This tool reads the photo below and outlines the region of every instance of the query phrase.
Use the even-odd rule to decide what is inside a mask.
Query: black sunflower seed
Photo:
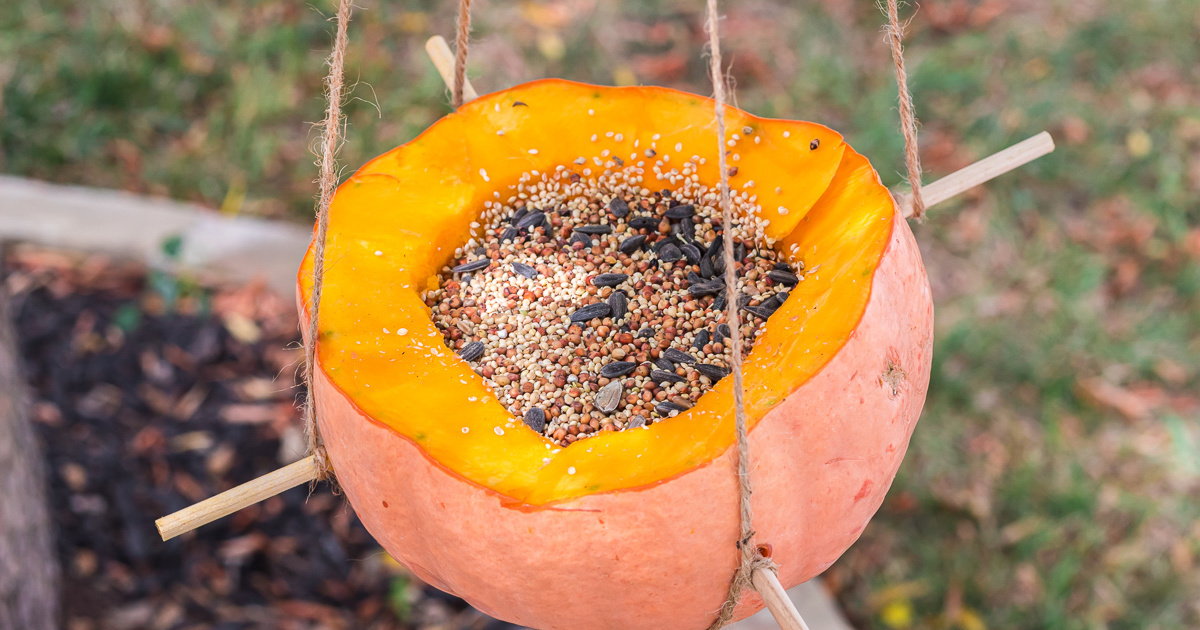
[[[619,197],[615,197],[608,203],[608,211],[614,216],[618,218],[624,218],[629,214],[630,208],[627,202]]]
[[[634,235],[624,239],[619,246],[620,251],[626,255],[630,255],[640,249],[647,239],[647,235]]]
[[[519,235],[519,230],[514,227],[508,227],[503,232],[500,237],[501,242],[512,240],[516,239]]]
[[[655,334],[654,330],[648,327],[642,329],[637,332],[636,337],[641,338],[654,338]]]
[[[633,229],[656,229],[659,222],[658,218],[642,216],[632,218],[628,222],[628,226]]]
[[[769,310],[760,306],[753,306],[747,305],[742,307],[743,310],[752,314],[764,320],[769,318],[771,314]]]
[[[611,309],[611,316],[614,321],[619,321],[628,313],[628,300],[625,294],[620,291],[615,291],[609,298],[607,302]]]
[[[575,231],[591,235],[603,235],[612,233],[612,225],[601,224],[599,225],[591,225],[575,226]]]
[[[545,412],[539,407],[531,407],[525,414],[523,419],[526,425],[535,432],[540,434],[545,430]]]
[[[724,282],[718,279],[691,284],[688,288],[689,294],[695,297],[701,297],[719,294],[724,288]]]
[[[529,212],[528,208],[522,207],[515,212],[513,216],[509,220],[510,224],[515,225],[521,221]]]
[[[662,352],[662,357],[673,363],[696,363],[697,359],[691,355],[675,348],[668,348]]]
[[[664,238],[661,238],[653,244],[652,248],[655,253],[659,253],[666,245],[675,245],[677,248],[682,242],[673,236],[668,236]]]
[[[716,238],[710,244],[704,253],[704,257],[714,259],[721,256],[721,252],[723,251],[723,235],[718,234]]]
[[[621,377],[631,373],[637,366],[636,362],[623,361],[616,361],[604,365],[599,371],[599,376],[610,379]]]
[[[788,271],[772,270],[767,274],[769,279],[777,283],[787,286],[794,286],[799,282],[798,278],[795,274]]]
[[[694,272],[689,270],[688,273],[687,278],[689,285],[692,284],[701,283],[705,281],[705,279],[699,275]]]
[[[681,412],[687,409],[669,401],[664,401],[659,403],[655,407],[655,412],[663,416],[670,416],[672,412]]]
[[[592,279],[592,284],[597,287],[614,287],[627,280],[629,276],[627,274],[615,273],[604,273],[596,275]]]
[[[514,272],[526,278],[531,279],[536,277],[539,275],[534,267],[518,262],[513,262],[511,266]]]
[[[580,243],[585,247],[591,247],[591,238],[586,234],[579,232],[573,232],[568,241],[569,244]]]
[[[485,269],[493,262],[489,259],[485,258],[486,259],[477,260],[472,262],[460,264],[452,269],[452,273],[467,273]]]
[[[696,224],[689,218],[685,218],[677,223],[671,223],[671,234],[678,235],[680,239],[689,240],[696,238]]]
[[[688,262],[690,264],[696,264],[700,262],[701,258],[701,254],[698,248],[694,245],[690,243],[685,243],[680,246],[681,252]]]
[[[699,263],[700,275],[706,278],[711,278],[715,275],[711,258],[703,256]]]
[[[753,298],[747,294],[743,293],[739,295],[737,304],[739,308],[744,308],[749,305]]]
[[[461,359],[469,362],[479,359],[484,353],[485,347],[483,341],[474,341],[467,344],[460,349],[458,353]]]
[[[701,329],[695,336],[692,348],[699,350],[709,343],[710,339],[710,332],[706,329]]]
[[[718,381],[725,376],[729,374],[729,370],[720,366],[709,364],[697,364],[692,367],[699,373],[714,382]]]
[[[712,262],[713,270],[715,275],[722,275],[726,269],[726,261],[723,253],[713,257]]]
[[[693,216],[695,213],[695,207],[691,204],[675,205],[668,209],[663,215],[669,219],[681,219]]]
[[[651,379],[657,382],[667,382],[678,383],[687,381],[686,377],[680,376],[672,371],[662,370],[653,370],[650,375]]]
[[[718,311],[724,310],[726,303],[726,296],[724,292],[718,294],[716,298],[710,307],[711,310]]]
[[[580,323],[588,321],[592,319],[606,317],[611,314],[611,307],[606,303],[600,302],[585,306],[572,313],[569,317],[572,322]]]
[[[660,358],[654,361],[653,360],[653,364],[662,371],[673,372],[674,368],[674,364],[669,361]]]
[[[789,293],[785,292],[781,292],[772,296],[760,304],[760,306],[768,310],[773,314],[776,311],[781,307],[789,296]]]
[[[735,260],[744,260],[747,255],[747,249],[743,241],[735,244],[734,251],[734,256]]]
[[[683,256],[683,255],[679,248],[673,244],[667,243],[658,253],[659,259],[665,262],[674,262],[680,260]]]
[[[774,264],[774,270],[782,271],[786,271],[791,272],[791,266],[786,262],[781,261]]]
[[[625,426],[625,429],[631,429],[640,428],[646,425],[646,418],[641,415],[634,415]]]
[[[535,211],[527,214],[518,222],[514,225],[520,229],[530,229],[542,223],[546,216],[542,211]]]
[[[722,323],[717,326],[714,337],[714,343],[722,343],[731,336],[731,329],[727,323]]]

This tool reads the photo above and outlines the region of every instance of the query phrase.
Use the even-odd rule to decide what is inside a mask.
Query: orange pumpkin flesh
[[[509,416],[478,375],[444,346],[419,297],[467,235],[486,202],[529,170],[549,171],[605,150],[624,157],[652,146],[677,161],[702,155],[701,182],[716,181],[711,100],[662,88],[604,88],[547,79],[482,97],[436,123],[418,138],[370,162],[340,187],[331,207],[316,389],[321,429],[340,482],[364,523],[389,552],[423,578],[498,617],[540,628],[705,627],[719,606],[736,562],[737,500],[730,456],[733,440],[732,379],[723,379],[690,410],[646,429],[597,435],[561,449],[523,426],[501,431]],[[729,129],[749,127],[760,142],[739,142],[735,190],[752,180],[778,249],[812,271],[766,325],[744,367],[747,417],[751,425],[757,540],[771,543],[786,586],[823,571],[858,535],[887,492],[923,403],[930,362],[932,307],[924,271],[910,232],[869,163],[826,127],[809,123],[761,119],[730,108]],[[305,305],[311,283],[311,249],[300,270],[298,298]],[[738,612],[747,615],[762,604],[749,594]],[[648,173],[647,188],[672,188]]]

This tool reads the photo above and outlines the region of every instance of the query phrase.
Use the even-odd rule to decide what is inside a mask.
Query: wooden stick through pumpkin
[[[154,521],[162,538],[165,541],[283,492],[294,487],[317,480],[320,474],[313,455],[303,459]]]
[[[752,574],[752,584],[763,600],[767,608],[782,630],[810,630],[796,608],[774,571],[761,568],[755,570]]]
[[[441,35],[428,38],[425,47],[426,51],[447,87],[453,91],[454,87],[455,65],[455,55],[450,49],[446,40]],[[463,84],[463,103],[473,100],[479,96],[468,79],[464,75]]]
[[[1017,168],[1053,151],[1055,147],[1053,139],[1048,132],[1044,131],[923,187],[922,193],[926,209]],[[909,193],[899,195],[898,202],[906,218],[913,216],[913,200]]]

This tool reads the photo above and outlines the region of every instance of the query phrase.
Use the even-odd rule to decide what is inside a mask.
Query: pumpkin
[[[315,389],[319,427],[338,480],[363,523],[389,553],[421,579],[500,619],[543,629],[705,628],[723,602],[738,559],[738,489],[734,472],[733,379],[723,379],[690,410],[643,429],[598,434],[551,454],[549,440],[522,425],[501,432],[510,416],[478,374],[444,345],[421,298],[483,212],[483,204],[531,169],[546,171],[607,149],[627,154],[654,143],[660,153],[707,156],[699,177],[711,186],[717,181],[712,100],[656,87],[615,88],[544,79],[482,97],[439,120],[414,140],[367,163],[339,187],[330,210]],[[766,325],[744,365],[745,407],[749,424],[756,540],[770,546],[782,583],[789,587],[819,574],[854,542],[879,506],[897,471],[924,402],[931,363],[932,303],[928,282],[913,235],[868,160],[845,144],[840,134],[814,123],[759,118],[730,107],[729,130],[748,128],[761,140],[739,144],[735,190],[752,181],[777,248],[808,273]],[[307,311],[312,267],[311,247],[298,276],[298,303]],[[758,594],[744,593],[736,619],[762,608]]]

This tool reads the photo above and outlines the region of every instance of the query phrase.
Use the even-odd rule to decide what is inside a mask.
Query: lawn
[[[915,230],[923,249],[937,305],[935,360],[928,404],[890,497],[858,543],[825,576],[861,628],[1200,628],[1200,255],[1200,3],[1190,0],[1068,2],[1063,0],[935,0],[912,12],[908,57],[928,181],[1046,128],[1057,138],[1058,152],[933,211]],[[12,0],[0,15],[0,172],[193,200],[227,213],[303,219],[311,215],[315,176],[312,122],[322,118],[321,81],[329,38],[331,3]],[[740,106],[762,115],[803,118],[831,125],[872,160],[888,185],[900,184],[903,166],[891,66],[879,32],[882,16],[871,2],[756,0],[726,3],[725,42]],[[559,2],[477,3],[471,76],[482,92],[549,75],[609,84],[655,83],[705,93],[701,2],[564,0]],[[350,29],[348,139],[341,158],[346,170],[410,138],[448,110],[447,94],[421,49],[427,35],[452,32],[453,2],[364,3]]]

